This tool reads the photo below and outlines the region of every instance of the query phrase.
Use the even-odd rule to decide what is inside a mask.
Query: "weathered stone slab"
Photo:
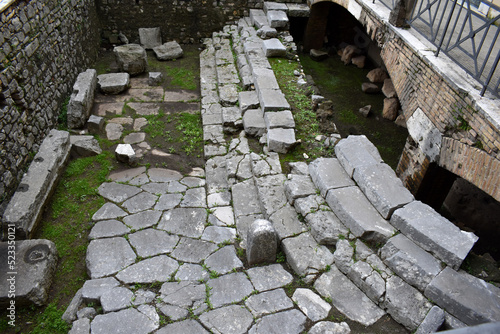
[[[298,276],[305,276],[311,274],[316,274],[323,270],[328,266],[332,264],[334,259],[332,253],[324,246],[319,245],[309,233],[302,233],[300,235],[282,240],[282,246],[287,258],[287,261]]]
[[[496,322],[500,321],[500,289],[491,284],[487,283],[480,279],[461,271],[457,272],[451,268],[447,267],[429,284],[425,291],[425,296],[431,299],[442,308],[456,317],[461,321],[469,325],[475,325],[487,322]]]
[[[267,39],[274,38],[278,37],[278,33],[276,29],[268,26],[262,26],[261,28],[257,30],[257,35],[263,39]]]
[[[349,233],[348,229],[342,224],[335,214],[331,211],[325,211],[321,210],[313,213],[308,214],[305,219],[307,224],[310,228],[310,232],[313,237],[319,244],[324,245],[330,245],[334,246],[341,236],[347,236]]]
[[[110,202],[106,203],[93,215],[92,220],[95,221],[102,220],[113,219],[126,216],[128,214],[116,205]]]
[[[285,182],[285,178],[283,174],[277,174],[273,175],[269,175],[255,178],[255,183],[257,187],[259,198],[263,212],[266,216],[270,216],[280,208],[287,204],[287,201],[283,184]]]
[[[125,225],[121,222],[116,220],[109,220],[105,221],[100,221],[96,223],[90,232],[88,237],[90,240],[94,239],[110,237],[122,236],[130,232],[130,228]]]
[[[235,248],[232,244],[228,246],[224,247],[209,256],[205,259],[204,263],[207,267],[216,272],[223,275],[237,269],[243,268],[243,264],[237,256]]]
[[[302,312],[310,319],[314,322],[325,319],[328,315],[332,307],[332,306],[325,301],[319,296],[311,290],[303,288],[297,288],[293,295],[292,299],[297,305]]]
[[[103,197],[111,201],[116,203],[120,203],[136,195],[141,192],[141,189],[137,187],[114,182],[107,182],[100,185],[98,189],[98,193]]]
[[[233,196],[233,205],[234,213],[236,217],[245,216],[253,214],[260,214],[262,211],[260,205],[257,189],[252,178],[234,185],[230,188]]]
[[[162,44],[161,33],[161,31],[159,27],[155,27],[153,28],[140,28],[138,29],[140,42],[142,46],[146,49],[152,49]]]
[[[144,314],[133,308],[129,308],[118,312],[113,312],[102,315],[97,315],[91,324],[91,332],[94,334],[127,333],[146,334],[150,333],[159,327],[159,323],[154,321]]]
[[[236,229],[231,227],[213,226],[209,226],[205,228],[205,230],[201,238],[203,240],[210,241],[217,244],[223,243],[227,242],[234,243],[236,236]]]
[[[267,142],[269,150],[274,152],[281,153],[286,153],[296,145],[297,143],[295,136],[295,132],[294,129],[273,128],[268,130],[267,137]]]
[[[256,290],[260,292],[265,291],[271,290],[285,286],[293,281],[293,277],[290,273],[285,270],[281,264],[272,264],[267,266],[255,267],[247,270],[247,273],[252,283]]]
[[[415,330],[425,318],[425,317],[433,305],[417,290],[406,283],[400,278],[397,276],[392,276],[387,279],[386,288],[386,297],[383,306],[392,317],[411,331]]]
[[[307,229],[305,225],[298,220],[297,214],[295,210],[288,204],[287,204],[281,208],[271,215],[268,219],[272,222],[278,236],[279,240],[293,236],[297,235],[303,232]]]
[[[271,111],[289,110],[290,106],[286,99],[284,95],[280,90],[268,89],[259,89],[259,99],[261,107],[264,112]]]
[[[255,68],[252,72],[255,85],[257,92],[261,90],[269,89],[270,90],[279,90],[280,88],[273,70],[266,68]]]
[[[225,157],[220,156],[216,156],[208,160],[205,165],[205,169],[207,186],[207,192],[209,195],[223,191],[225,191],[229,189],[226,166],[226,161]]]
[[[127,307],[132,306],[132,300],[134,293],[128,289],[124,287],[116,287],[103,293],[100,299],[101,305],[103,309],[104,313],[118,311]]]
[[[14,299],[10,297],[15,294],[15,301],[14,310],[16,305],[28,305],[33,303],[38,306],[46,304],[50,287],[52,282],[52,278],[57,265],[58,256],[56,247],[54,243],[48,240],[41,239],[16,241],[12,243],[13,239],[9,238],[7,242],[0,242],[0,258],[2,265],[2,269],[0,273],[1,282],[0,287],[0,305],[5,305],[9,307]],[[15,259],[15,263],[11,264],[13,259]]]
[[[183,56],[183,51],[179,44],[175,41],[171,41],[155,47],[154,46],[153,50],[158,60],[163,60],[161,61],[169,60],[173,60],[184,57]]]
[[[208,280],[209,274],[201,265],[196,264],[184,263],[179,268],[175,275],[174,279],[178,281],[195,281],[199,282]]]
[[[272,39],[263,40],[262,42],[262,46],[264,53],[266,57],[285,57],[286,55],[286,49],[279,39],[275,38],[270,38]],[[272,25],[270,26],[274,28]]]
[[[394,234],[396,230],[385,220],[381,217],[377,210],[376,211],[360,190],[355,186],[329,190],[326,199],[327,203],[346,227],[356,236],[365,240],[383,243]]]
[[[146,50],[141,46],[137,44],[129,44],[125,45],[117,46],[113,49],[119,68],[133,76],[145,72],[147,67],[147,57]]]
[[[135,230],[139,230],[156,225],[161,215],[161,211],[153,210],[145,211],[125,217],[123,218],[123,222],[130,228]]]
[[[287,3],[288,11],[288,16],[291,17],[309,17],[310,13],[310,9],[308,5],[303,3]]]
[[[339,161],[346,171],[349,176],[352,177],[356,168],[377,164],[383,162],[383,161],[376,147],[363,135],[356,136],[352,135],[339,141],[335,147],[335,153]]]
[[[211,288],[211,294],[209,298],[214,308],[234,303],[240,302],[244,298],[248,296],[252,293],[253,289],[252,285],[244,273],[234,273],[225,275],[218,278],[209,280],[207,283],[208,287]]]
[[[355,184],[342,167],[337,159],[333,158],[318,158],[309,164],[309,172],[314,183],[319,189],[323,197],[326,197],[329,190],[343,187],[354,186]]]
[[[442,269],[440,262],[409,239],[402,234],[398,234],[388,240],[384,246],[380,251],[381,257],[387,265],[389,267],[408,283],[422,291],[424,291],[427,286],[431,281]]]
[[[181,282],[168,282],[163,284],[160,290],[160,297],[163,302],[170,305],[185,309],[186,311],[189,307],[194,314],[198,314],[207,308],[204,302],[206,298],[206,285],[195,282],[183,281]]]
[[[410,191],[404,187],[401,181],[389,165],[385,164],[374,164],[376,165],[363,166],[355,169],[353,176],[359,187],[372,204],[385,219],[389,219],[393,212],[397,209],[414,200],[414,198]]]
[[[437,332],[444,322],[445,318],[445,315],[443,310],[437,306],[433,306],[419,326],[415,333],[416,334],[422,334],[433,333]]]
[[[184,236],[196,238],[201,237],[204,230],[207,217],[207,211],[203,208],[175,208],[175,209],[165,212],[158,225],[158,228],[166,231],[172,233]]]
[[[265,1],[263,7],[264,12],[265,12],[267,15],[269,11],[281,11],[286,12],[288,11],[288,7],[287,4],[284,3],[272,2]]]
[[[122,205],[129,213],[135,213],[153,208],[156,203],[158,199],[158,196],[151,194],[147,192],[142,192],[137,195],[125,201]]]
[[[422,248],[430,252],[450,266],[455,269],[459,268],[461,264],[478,238],[473,233],[462,231],[456,226],[448,220],[440,215],[429,206],[419,201],[414,201],[402,208],[395,211],[391,219],[391,224]]]
[[[73,158],[88,157],[97,155],[102,153],[102,149],[101,149],[97,140],[92,136],[87,136],[74,135],[70,136],[71,148],[71,155]]]
[[[319,195],[312,195],[302,198],[297,198],[294,202],[294,206],[297,212],[298,213],[305,217],[309,214],[318,211],[322,205],[326,205],[323,198]]]
[[[267,19],[271,28],[285,28],[288,26],[289,22],[288,18],[284,10],[270,10],[268,11],[267,12]]]
[[[102,74],[97,76],[98,86],[101,92],[105,94],[119,94],[125,90],[130,87],[130,75],[127,73],[110,73],[108,74]]]
[[[332,299],[332,303],[336,308],[350,319],[360,323],[365,326],[369,326],[373,324],[386,313],[376,305],[358,288],[333,265],[330,271],[323,274],[316,280],[314,287],[323,297]]]
[[[224,65],[216,67],[217,73],[217,78],[219,85],[238,84],[240,83],[240,80],[238,76],[238,72],[235,65],[232,63],[228,63]]]
[[[189,189],[185,192],[184,196],[180,205],[180,207],[200,207],[205,208],[206,206],[206,192],[205,188],[201,187],[197,188],[193,188]]]
[[[178,181],[182,179],[182,174],[177,171],[168,169],[160,168],[152,168],[148,169],[148,174],[151,181],[152,182],[163,182]]]
[[[68,122],[68,128],[73,129],[83,127],[90,115],[92,109],[97,81],[97,72],[93,69],[87,69],[86,71],[79,74],[73,87],[73,91],[68,104],[67,116]]]
[[[276,333],[299,334],[303,332],[305,327],[305,323],[307,318],[299,311],[294,309],[265,316],[258,321],[256,323],[250,330],[248,333],[250,334],[267,333]]]
[[[337,323],[328,321],[322,321],[312,326],[308,333],[309,334],[321,334],[325,333],[334,334],[350,334],[351,332],[350,328],[346,322]]]
[[[135,151],[130,144],[118,144],[115,150],[115,157],[117,161],[129,164],[131,164],[135,162],[137,157],[136,156]],[[107,132],[108,130],[114,124],[109,124],[106,128]],[[118,138],[121,137],[121,130],[116,134]],[[120,128],[122,126],[118,124],[117,124]],[[109,140],[109,135],[108,138]]]
[[[171,252],[177,244],[179,240],[178,236],[168,234],[167,232],[161,231],[154,229],[149,228],[140,231],[129,235],[129,240],[130,244],[134,247],[138,256],[145,258],[152,256]]]
[[[245,304],[255,317],[260,317],[267,314],[272,314],[281,311],[289,309],[294,307],[294,304],[290,298],[288,297],[283,289],[276,289],[269,291],[264,292],[254,295],[250,296],[245,302]]]
[[[295,128],[295,124],[293,116],[290,110],[283,110],[285,111],[269,112],[265,112],[264,117],[267,129],[278,128],[282,128],[291,129]]]
[[[86,260],[87,270],[89,275],[92,279],[99,278],[113,274],[121,270],[131,264],[135,262],[136,255],[128,243],[125,238],[119,237],[114,238],[100,239],[91,241],[87,249]]]
[[[171,275],[178,269],[179,265],[175,260],[165,255],[160,255],[139,262],[119,272],[115,277],[126,284],[141,283],[165,282],[171,279]]]
[[[223,334],[245,334],[253,322],[253,315],[245,308],[238,305],[231,305],[203,313],[200,317],[200,321],[208,328],[212,331]]]
[[[46,202],[69,156],[70,148],[70,138],[69,133],[65,131],[51,130],[48,136],[44,139],[27,172],[23,177],[19,186],[6,208],[3,217],[2,228],[7,236],[7,227],[15,227],[17,235],[22,238],[29,238],[36,227],[37,223],[41,217],[42,209]]]
[[[91,330],[90,323],[90,319],[84,318],[83,319],[79,319],[74,322],[71,329],[68,333],[69,334],[86,334],[90,333],[90,328]]]
[[[175,250],[171,254],[171,256],[179,261],[186,262],[195,263],[199,263],[206,258],[215,251],[218,249],[217,245],[207,241],[197,239],[185,238],[181,238],[181,239]]]
[[[257,93],[254,91],[243,91],[238,94],[239,107],[243,115],[249,109],[254,109],[259,107],[259,101]]]
[[[248,109],[243,116],[243,126],[246,133],[250,136],[262,136],[266,131],[266,125],[264,119],[263,113],[261,109]]]
[[[115,278],[111,277],[107,277],[105,278],[87,280],[84,284],[81,290],[84,301],[89,302],[95,302],[99,301],[103,293],[119,285],[120,284]]]
[[[155,334],[160,334],[181,333],[187,333],[208,334],[210,333],[201,326],[198,322],[194,320],[189,319],[180,322],[176,322],[168,325],[158,330]]]
[[[223,107],[222,112],[222,122],[225,132],[230,133],[234,133],[240,131],[243,127],[242,117],[240,109],[237,107]]]

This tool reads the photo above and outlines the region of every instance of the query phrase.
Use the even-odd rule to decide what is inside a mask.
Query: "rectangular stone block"
[[[296,199],[310,196],[316,194],[316,189],[309,175],[302,175],[290,174],[285,182],[285,193],[290,204],[293,205]]]
[[[288,7],[286,3],[270,2],[266,1],[265,3],[264,1],[263,9],[266,14],[270,11],[282,11],[286,12],[288,11]]]
[[[438,305],[457,318],[461,321],[469,325],[476,325],[487,322],[496,322],[500,321],[500,289],[495,286],[462,271],[458,272],[448,267],[437,276],[431,282],[425,290],[425,296],[431,299]]]
[[[259,99],[261,107],[264,112],[271,111],[277,111],[290,109],[290,106],[284,95],[280,90],[268,89],[259,89]]]
[[[431,255],[402,234],[398,234],[388,240],[380,252],[382,258],[387,266],[391,269],[407,282],[421,291],[424,291],[427,286],[431,281],[442,269],[440,262]]]
[[[278,128],[286,128],[291,129],[295,128],[295,124],[293,116],[290,110],[283,110],[285,111],[271,112],[266,112],[264,115],[264,121],[265,119],[267,129]]]
[[[256,89],[258,91],[266,89],[279,90],[280,88],[274,73],[273,69],[261,68],[257,68],[252,71],[252,73]]]
[[[248,109],[254,109],[259,107],[259,101],[257,93],[254,91],[241,91],[243,92],[239,92],[239,107],[243,116]]]
[[[49,135],[44,139],[27,172],[23,177],[16,192],[11,199],[4,213],[2,227],[5,233],[7,232],[7,225],[11,224],[15,226],[17,236],[23,239],[31,237],[41,216],[42,210],[52,192],[58,178],[69,156],[71,146],[69,133],[65,131],[54,130],[50,131]]]
[[[287,15],[285,11],[279,10],[271,10],[267,12],[267,19],[271,28],[285,28],[288,26],[289,22]]]
[[[286,49],[279,39],[275,38],[270,38],[272,39],[263,40],[262,42],[262,46],[264,53],[266,57],[285,57],[286,55]]]
[[[373,207],[356,185],[350,187],[339,188],[329,190],[326,199],[327,203],[340,219],[351,231],[355,236],[370,241],[383,243],[395,233],[395,229],[385,220],[381,216]]]
[[[363,166],[355,169],[353,177],[359,187],[374,206],[385,219],[389,219],[394,210],[403,206],[414,200],[413,195],[403,185],[401,181],[396,175],[392,168],[386,164],[375,164],[373,165]]]
[[[97,72],[93,69],[87,69],[86,71],[79,74],[73,87],[73,91],[71,95],[67,110],[68,128],[73,129],[83,127],[90,115],[92,109],[97,82]]]
[[[309,17],[310,13],[310,9],[308,5],[306,4],[287,3],[288,11],[287,13],[289,17]]]
[[[355,168],[381,163],[383,161],[376,147],[363,135],[356,136],[352,135],[339,141],[335,147],[335,152],[336,156],[350,177],[352,178]]]
[[[310,163],[309,168],[309,172],[314,183],[319,189],[323,197],[326,197],[328,191],[332,189],[351,186],[355,185],[354,181],[350,178],[342,167],[337,159],[333,158],[319,158]]]
[[[296,145],[295,131],[292,129],[275,128],[273,129],[269,129],[267,133],[267,142],[269,150],[273,152],[282,153],[286,153],[292,148]]]
[[[155,47],[162,45],[161,32],[161,31],[159,27],[154,27],[156,28],[140,28],[138,29],[139,33],[140,42],[142,46],[146,49],[152,49]]]
[[[473,233],[462,231],[447,219],[443,217],[426,204],[418,201],[413,201],[402,208],[395,211],[390,221],[392,225],[398,229],[405,235],[421,247],[434,255],[453,268],[458,269],[470,250],[478,239]]]
[[[262,136],[266,131],[266,127],[264,119],[262,109],[248,109],[243,116],[243,126],[246,133],[251,136]]]

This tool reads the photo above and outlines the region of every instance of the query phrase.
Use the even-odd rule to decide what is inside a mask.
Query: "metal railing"
[[[442,51],[473,77],[482,84],[481,96],[487,89],[495,95],[500,97],[500,69],[499,65],[500,57],[500,7],[484,0],[474,1],[478,8],[472,4],[472,0],[417,0],[408,23],[437,47],[436,56]]]

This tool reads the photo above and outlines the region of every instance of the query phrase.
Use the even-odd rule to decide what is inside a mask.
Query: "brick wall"
[[[0,13],[0,174],[0,209],[16,188],[31,157],[37,152],[39,145],[49,131],[57,125],[57,120],[63,104],[71,92],[74,80],[79,73],[95,62],[99,46],[97,16],[94,0],[27,0],[14,2]]]

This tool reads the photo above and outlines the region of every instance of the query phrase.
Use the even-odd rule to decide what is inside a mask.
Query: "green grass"
[[[43,313],[42,313],[36,317],[35,322],[37,324],[31,332],[31,334],[59,334],[57,333],[65,334],[69,331],[69,327],[67,323],[63,320],[61,318],[64,312],[64,308],[58,308],[55,302],[48,304]]]
[[[166,68],[166,72],[169,77],[171,77],[171,85],[175,86],[189,90],[196,90],[197,86],[196,77],[195,73],[191,69],[172,67],[170,68]]]
[[[182,144],[182,150],[188,155],[203,151],[203,130],[201,122],[201,114],[198,112],[193,114],[187,113],[181,113],[178,117],[176,128],[183,135],[178,139]]]

